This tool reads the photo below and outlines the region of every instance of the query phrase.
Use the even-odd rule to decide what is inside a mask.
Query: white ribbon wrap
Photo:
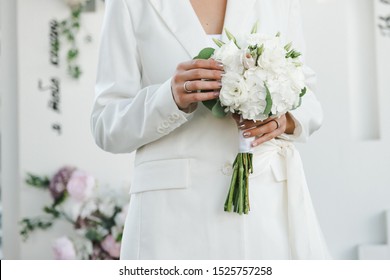
[[[274,139],[267,142],[256,147],[254,157],[262,157],[259,161],[254,159],[254,164],[275,164],[275,160],[281,160],[278,166],[284,166],[283,168],[286,173],[287,185],[287,205],[288,225],[292,259],[331,259],[314,210],[306,180],[300,155],[294,145],[290,142],[283,140]],[[279,157],[274,155],[279,153]]]
[[[243,132],[240,130],[238,131],[239,141],[239,153],[253,153],[253,150],[252,143],[255,139],[255,137],[246,138],[243,136]]]

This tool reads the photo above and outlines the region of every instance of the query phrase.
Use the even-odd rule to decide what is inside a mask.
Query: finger
[[[216,61],[213,59],[206,59],[208,60],[200,59],[196,59],[188,61],[179,64],[177,68],[179,69],[177,70],[187,70],[200,68],[207,69],[223,70],[224,69],[222,64],[221,63]]]
[[[187,81],[184,89],[184,82],[183,85],[183,89],[187,94],[186,90],[194,92],[202,90],[203,91],[210,91],[217,90],[221,89],[222,85],[221,82],[217,81],[205,81],[198,80],[194,81]]]
[[[275,138],[281,134],[280,128],[271,132],[270,133],[264,134],[253,141],[251,145],[254,147],[258,146],[259,145]]]
[[[259,121],[247,120],[243,120],[239,122],[239,127],[241,130],[245,130],[256,127],[264,125],[267,122],[263,121]]]
[[[275,119],[277,118],[273,118],[268,121],[268,122],[264,123],[264,122],[259,125],[248,129],[243,132],[244,137],[248,137],[261,136],[272,132],[276,130],[278,130],[284,133],[286,122],[285,118],[281,118]]]
[[[199,80],[205,79],[210,80],[216,80],[218,81],[222,79],[222,75],[224,72],[220,70],[216,70],[204,69],[199,68],[197,69],[191,69],[183,72],[181,76],[182,79],[186,81]]]
[[[210,100],[218,98],[219,94],[219,90],[217,91],[212,91],[196,93],[182,95],[181,98],[183,103],[189,104],[202,101]]]
[[[272,132],[277,129],[276,127],[276,123],[272,121],[262,125],[253,127],[248,129],[243,132],[243,136],[246,138],[253,137],[258,137]]]

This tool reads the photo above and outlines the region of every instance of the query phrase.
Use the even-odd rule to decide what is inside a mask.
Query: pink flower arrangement
[[[74,246],[72,242],[68,237],[64,236],[55,240],[53,244],[53,250],[55,258],[55,259],[62,260],[72,260],[76,259],[76,252]]]
[[[61,237],[55,240],[53,244],[54,257],[57,259],[118,259],[120,254],[121,239],[128,206],[127,191],[123,190],[123,193],[119,193],[117,189],[108,188],[98,189],[95,178],[86,172],[73,167],[66,166],[58,170],[50,180],[46,177],[41,177],[29,174],[26,181],[28,185],[45,189],[49,191],[53,199],[53,205],[43,207],[45,215],[38,218],[25,218],[21,221],[22,227],[21,234],[26,241],[30,234],[39,229],[43,230],[51,227],[56,220],[64,220],[72,224],[74,229],[74,235]]]

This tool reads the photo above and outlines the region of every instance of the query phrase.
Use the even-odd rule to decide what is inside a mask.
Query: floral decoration
[[[30,174],[27,175],[26,183],[31,186],[48,191],[53,201],[50,205],[44,206],[42,216],[30,218],[25,218],[21,220],[21,229],[20,233],[26,241],[31,234],[39,230],[46,230],[52,227],[56,221],[61,220],[68,222],[73,226],[75,232],[70,236],[61,236],[53,241],[53,251],[55,259],[119,259],[120,247],[124,224],[128,207],[128,197],[127,192],[112,188],[105,188],[99,187],[94,177],[82,170],[69,166],[65,166],[58,170],[51,179]]]

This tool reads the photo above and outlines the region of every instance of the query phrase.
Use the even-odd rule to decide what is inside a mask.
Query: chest
[[[206,34],[221,34],[223,29],[225,14],[226,10],[227,0],[216,0],[212,1],[204,0],[191,0],[191,5],[195,12]]]

